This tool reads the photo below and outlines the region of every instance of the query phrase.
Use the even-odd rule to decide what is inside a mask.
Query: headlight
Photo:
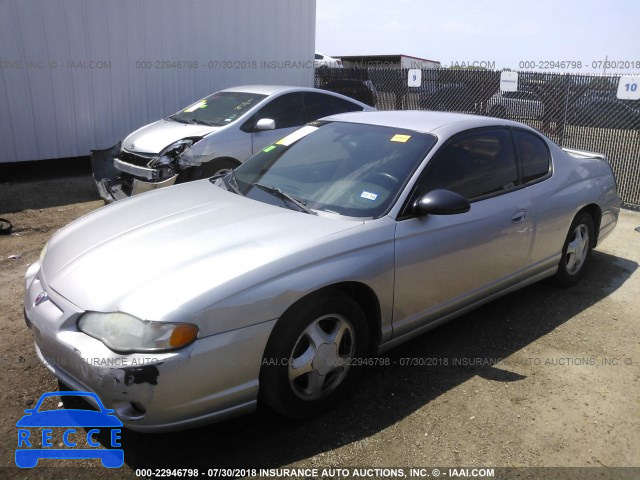
[[[195,325],[184,323],[170,323],[146,321],[128,314],[118,312],[106,313],[89,312],[82,315],[77,324],[79,330],[101,341],[109,348],[118,352],[152,352],[172,350],[184,347],[195,341],[199,330]]]
[[[153,162],[152,166],[163,165],[170,164],[176,159],[187,149],[195,142],[191,139],[184,139],[176,142],[170,145],[163,150],[159,155],[158,159]]]

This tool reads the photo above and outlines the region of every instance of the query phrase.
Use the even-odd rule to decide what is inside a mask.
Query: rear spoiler
[[[562,148],[563,151],[576,158],[596,158],[604,161],[608,161],[607,156],[603,154],[582,150],[566,148]]]

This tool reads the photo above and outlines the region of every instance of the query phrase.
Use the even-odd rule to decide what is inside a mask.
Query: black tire
[[[74,390],[61,380],[57,378],[58,391],[71,391]]]
[[[562,254],[557,273],[551,279],[553,283],[559,286],[566,287],[576,284],[581,278],[589,262],[592,250],[595,244],[595,232],[594,221],[591,215],[586,212],[580,212],[574,219],[570,227],[562,250]]]
[[[259,400],[283,416],[294,419],[313,418],[332,407],[348,394],[361,372],[355,360],[365,358],[368,350],[368,328],[364,314],[356,302],[339,292],[312,297],[294,306],[282,316],[274,328],[266,347],[260,374]],[[309,369],[306,373],[296,373],[296,369],[302,372],[305,366]],[[309,332],[317,338],[312,339]]]
[[[229,171],[237,167],[240,164],[233,159],[225,158],[208,161],[199,166],[190,168],[180,173],[175,183],[185,183],[191,181],[209,178],[221,172]]]

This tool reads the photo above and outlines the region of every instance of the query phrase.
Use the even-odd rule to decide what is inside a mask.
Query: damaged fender
[[[110,203],[127,198],[133,195],[172,185],[176,182],[177,174],[161,182],[147,182],[134,177],[131,182],[129,195],[123,190],[121,176],[123,172],[117,169],[114,165],[114,161],[121,150],[122,141],[105,150],[91,150],[90,155],[91,159],[92,175],[100,196],[106,203]]]
[[[122,143],[121,141],[109,148],[101,150],[91,150],[90,155],[91,161],[92,175],[100,196],[106,203],[110,203],[118,199],[111,191],[111,186],[118,176],[120,172],[114,166],[113,161],[116,155],[120,152]]]

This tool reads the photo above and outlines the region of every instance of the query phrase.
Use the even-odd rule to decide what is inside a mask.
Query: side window
[[[510,133],[504,129],[485,129],[459,135],[443,146],[429,162],[419,188],[422,195],[434,189],[448,189],[460,194],[470,200],[479,197],[511,189],[518,183],[518,172],[516,160]]]
[[[532,181],[545,176],[549,172],[550,166],[550,156],[547,146],[543,140],[535,134],[522,130],[515,130],[514,135],[520,159],[521,159],[523,171],[523,179],[525,183]]]
[[[276,98],[257,112],[247,124],[253,128],[259,119],[266,118],[274,119],[275,123],[276,129],[300,126],[307,122],[305,120],[301,93],[289,93]]]
[[[306,93],[304,97],[305,105],[307,116],[306,121],[309,122],[327,116],[335,114],[356,111],[362,111],[362,107],[351,102],[333,96],[320,93]]]

